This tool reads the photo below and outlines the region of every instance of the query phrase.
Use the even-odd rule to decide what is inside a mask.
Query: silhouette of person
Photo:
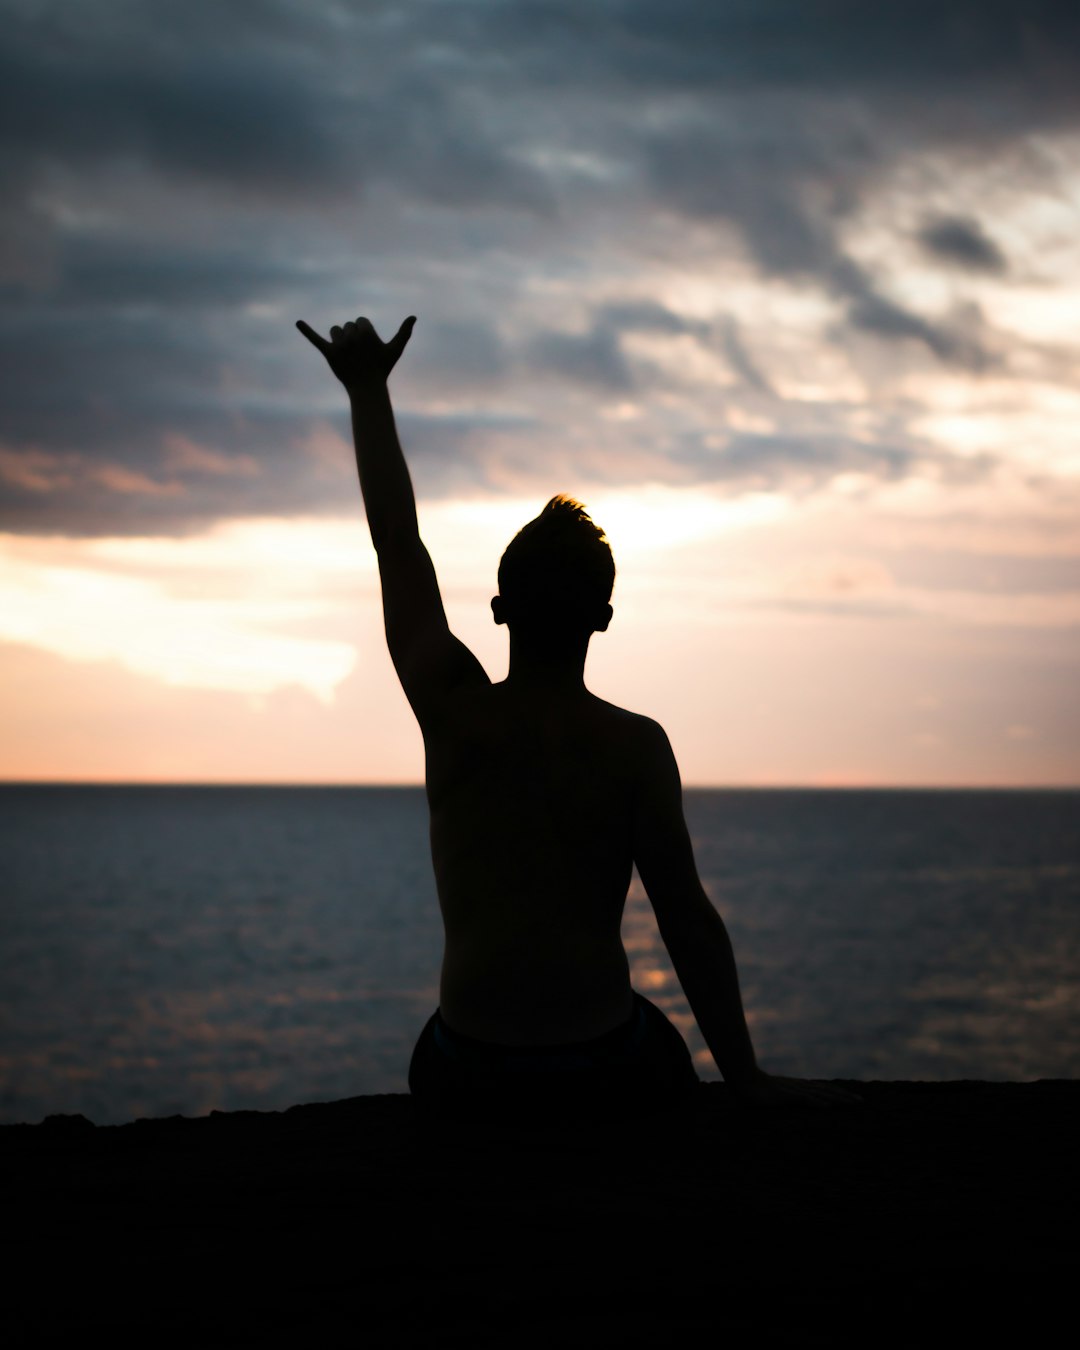
[[[422,1031],[410,1061],[409,1086],[416,1099],[449,1110],[648,1112],[690,1096],[699,1083],[686,1043],[661,1010],[632,989],[620,928],[633,865],[637,866],[676,972],[717,1068],[741,1099],[761,1105],[831,1105],[853,1099],[837,1087],[768,1075],[758,1066],[747,1028],[732,949],[724,924],[700,884],[683,812],[679,772],[667,736],[656,722],[596,698],[583,684],[583,670],[591,636],[608,628],[615,568],[606,538],[577,502],[557,496],[513,538],[500,563],[492,617],[509,629],[510,659],[507,679],[493,684],[477,659],[450,631],[431,559],[419,535],[414,494],[396,429],[386,380],[412,336],[414,317],[385,344],[365,317],[331,328],[328,341],[300,320],[296,326],[324,357],[348,393],[361,489],[381,577],[386,637],[394,666],[424,736],[432,856],[445,932],[439,1006]]]

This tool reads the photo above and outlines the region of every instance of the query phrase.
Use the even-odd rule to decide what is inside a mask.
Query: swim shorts
[[[454,1114],[491,1113],[548,1117],[567,1113],[619,1117],[644,1115],[690,1098],[699,1082],[689,1050],[678,1031],[660,1009],[635,991],[633,1012],[627,1022],[600,1037],[586,1041],[542,1046],[505,1046],[477,1040],[450,1029],[437,1009],[420,1033],[409,1067],[409,1089],[420,1103]]]

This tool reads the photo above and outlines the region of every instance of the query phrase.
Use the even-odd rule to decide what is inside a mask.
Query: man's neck
[[[511,634],[509,671],[506,682],[508,687],[522,690],[569,694],[585,692],[583,676],[588,646],[587,638],[578,646],[557,651],[539,650],[517,641]]]

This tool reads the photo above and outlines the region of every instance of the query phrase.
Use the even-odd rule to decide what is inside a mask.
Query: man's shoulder
[[[655,751],[669,744],[667,735],[661,724],[651,717],[637,713],[593,696],[598,715],[627,735],[644,751]]]
[[[628,724],[633,724],[645,729],[650,729],[660,732],[664,731],[661,724],[651,717],[630,710],[602,699],[593,694],[589,694],[593,703],[607,715],[624,721]]]

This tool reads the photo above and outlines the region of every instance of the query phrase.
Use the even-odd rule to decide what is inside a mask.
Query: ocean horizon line
[[[363,781],[357,782],[319,781],[212,780],[37,778],[0,778],[0,789],[21,788],[64,788],[163,789],[234,790],[239,789],[343,791],[424,791],[424,782],[395,782]],[[683,782],[683,789],[687,791],[738,792],[803,792],[840,793],[863,792],[899,793],[912,792],[995,792],[1067,793],[1080,791],[1079,781],[1071,783],[834,783],[711,783]]]

